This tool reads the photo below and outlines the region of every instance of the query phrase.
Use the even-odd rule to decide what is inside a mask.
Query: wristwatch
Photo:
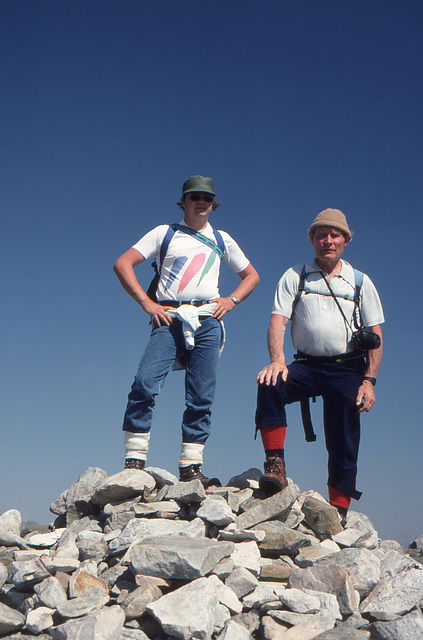
[[[230,295],[232,296],[229,296],[232,301],[233,301],[235,305],[239,304],[240,301],[239,300],[235,295]]]
[[[368,376],[364,376],[363,380],[366,380],[370,382],[374,387],[376,384],[376,378]]]

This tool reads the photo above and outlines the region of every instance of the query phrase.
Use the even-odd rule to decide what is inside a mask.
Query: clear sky
[[[358,485],[364,496],[353,507],[369,516],[382,538],[393,538],[406,545],[423,532],[421,479],[422,423],[419,407],[421,388],[422,297],[420,292],[423,82],[422,2],[415,0],[290,0],[197,2],[193,0],[0,0],[1,121],[2,297],[0,512],[17,507],[25,518],[51,523],[50,503],[90,465],[114,474],[123,468],[122,418],[128,392],[149,333],[148,318],[121,287],[112,270],[115,259],[155,225],[180,220],[180,210],[175,206],[184,179],[197,173],[214,177],[220,206],[211,222],[234,236],[260,274],[261,282],[251,297],[226,317],[228,340],[221,361],[211,436],[206,449],[204,471],[226,481],[233,475],[263,464],[262,442],[253,439],[257,372],[268,362],[266,335],[275,286],[284,269],[314,257],[306,231],[317,213],[328,206],[342,209],[355,233],[343,256],[370,276],[379,290],[385,313],[385,352],[377,383],[375,408],[363,418]],[[312,409],[318,442],[305,444],[298,405],[288,407],[287,472],[303,491],[314,489],[326,496],[326,455],[322,430],[322,409],[320,400]],[[155,416],[148,463],[176,473],[180,447],[180,421],[183,408],[183,373],[172,373],[162,391]],[[239,278],[227,268],[222,269],[221,294],[230,294]],[[137,273],[142,284],[148,285],[153,272],[146,262]]]

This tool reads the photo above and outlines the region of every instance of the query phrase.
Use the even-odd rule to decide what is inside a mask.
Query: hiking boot
[[[341,525],[344,529],[346,527],[347,521],[348,509],[344,507],[334,505],[338,511],[341,521]]]
[[[145,460],[138,459],[132,458],[126,458],[125,461],[125,469],[134,469],[143,470],[145,466]]]
[[[205,489],[210,486],[221,486],[221,482],[216,478],[212,478],[210,479],[203,475],[201,471],[201,464],[192,464],[188,466],[179,467],[179,480],[182,482],[188,482],[192,480],[197,479],[201,482]]]
[[[264,470],[265,472],[261,477],[259,481],[259,486],[266,496],[269,497],[284,489],[289,485],[286,477],[285,462],[283,457],[277,456],[268,456],[264,465]]]

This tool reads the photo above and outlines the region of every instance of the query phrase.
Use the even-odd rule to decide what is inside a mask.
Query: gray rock
[[[8,634],[16,631],[23,627],[26,621],[25,616],[17,611],[0,602],[0,636],[4,636]]]
[[[210,573],[219,561],[233,552],[234,546],[232,542],[220,542],[207,539],[190,539],[180,536],[165,536],[160,538],[151,538],[133,542],[129,551],[129,556],[131,564],[131,569],[134,573],[173,579],[192,580]]]
[[[218,577],[222,580],[225,581],[228,576],[233,572],[234,568],[234,563],[231,557],[226,557],[228,558],[224,558],[219,562],[218,562],[214,568],[212,573]]]
[[[132,469],[126,469],[116,474],[108,477],[93,491],[91,498],[91,502],[96,505],[101,505],[130,499],[136,496],[142,495],[145,490],[152,490],[155,486],[155,481],[153,477],[147,473],[143,471]]]
[[[25,591],[31,589],[36,584],[40,582],[50,575],[38,560],[31,560],[27,562],[13,562],[10,564],[8,569],[9,573],[9,579],[16,587],[19,590]]]
[[[69,525],[68,530],[72,532],[78,533],[82,531],[88,530],[102,532],[102,528],[97,517],[93,515],[89,515],[81,518],[77,520],[75,520]]]
[[[140,503],[137,504],[132,507],[132,511],[139,517],[151,516],[163,514],[167,513],[170,514],[176,514],[180,511],[180,507],[176,501],[172,500],[165,501],[158,502]]]
[[[103,534],[95,531],[82,531],[77,535],[76,544],[79,550],[81,560],[96,559],[98,563],[106,556],[108,548]]]
[[[345,570],[335,564],[317,564],[313,566],[305,569],[296,568],[291,571],[288,580],[288,585],[293,588],[304,589],[308,589],[336,595],[340,607],[341,613],[348,615],[357,609],[359,602],[359,598],[358,594],[354,589],[351,579]]]
[[[124,622],[124,614],[121,608],[117,606],[111,606],[91,614],[81,619],[75,620],[70,620],[59,626],[52,628],[49,632],[53,640],[80,640],[84,639],[107,640],[115,640],[120,637]]]
[[[310,546],[302,547],[299,552],[295,559],[295,564],[300,567],[304,568],[305,567],[312,566],[316,561],[329,555],[334,554],[332,550],[324,546],[320,545],[312,545]]]
[[[239,530],[235,528],[231,529],[230,527],[235,525],[229,525],[226,529],[220,530],[218,534],[218,540],[224,540],[236,542],[243,542],[252,540],[258,543],[263,541],[265,538],[265,531],[257,529],[249,530]]]
[[[35,532],[29,534],[25,539],[26,543],[29,547],[38,548],[50,548],[54,546],[58,541],[63,533],[67,530],[63,528],[61,530],[60,528],[50,532],[40,533]]]
[[[233,561],[235,567],[240,567],[245,568],[258,577],[261,569],[260,560],[260,552],[256,542],[254,541],[247,541],[249,542],[235,543],[236,544],[229,542],[225,544],[233,544],[234,548],[233,552],[231,554],[231,558]]]
[[[314,640],[365,640],[369,637],[362,632],[356,629],[352,628],[345,627],[345,625],[341,625],[333,629],[328,630],[314,637]]]
[[[332,536],[342,531],[342,527],[337,509],[326,502],[324,502],[312,496],[307,496],[304,501],[302,507],[306,522],[319,539],[323,540]]]
[[[377,640],[412,640],[420,638],[423,638],[423,617],[420,610],[414,610],[400,619],[387,622],[376,622],[370,626],[372,636]]]
[[[393,576],[387,575],[381,579],[373,590],[360,606],[359,610],[362,615],[371,615],[374,619],[384,621],[392,620],[407,613],[414,607],[419,605],[423,600],[423,568],[411,568],[404,570]]]
[[[381,576],[381,564],[379,559],[367,549],[343,549],[343,550],[320,559],[316,561],[315,566],[327,566],[335,564],[345,570],[348,574],[352,582],[354,589],[357,590],[362,598],[368,595],[378,582]]]
[[[242,568],[235,568],[225,581],[225,584],[232,589],[239,599],[254,591],[258,584],[258,580],[251,572],[246,569],[241,567]]]
[[[231,508],[225,500],[216,496],[206,497],[197,511],[197,516],[209,522],[218,526],[226,526],[235,521],[235,515]]]
[[[73,532],[66,528],[58,541],[55,554],[55,558],[72,558],[79,559],[79,550],[76,544],[76,539],[77,533]]]
[[[280,601],[293,612],[298,613],[312,614],[317,613],[320,609],[320,601],[317,597],[294,588],[290,588],[283,591],[283,592],[279,597]]]
[[[66,593],[59,581],[54,577],[48,577],[39,584],[35,585],[34,590],[38,596],[41,604],[48,608],[56,609],[59,604],[67,601]]]
[[[265,532],[265,538],[259,545],[260,551],[264,557],[278,557],[282,555],[287,555],[294,558],[302,547],[310,546],[312,543],[312,536],[300,533],[290,528],[282,522],[273,521],[264,522],[257,526],[257,529]],[[319,542],[315,539],[316,544]]]
[[[206,529],[206,524],[199,518],[190,522],[182,521],[154,520],[146,519],[132,519],[117,537],[110,541],[108,548],[110,553],[118,553],[128,548],[134,540],[153,537],[158,537],[166,535],[178,535],[190,538],[198,538],[205,537]]]
[[[238,529],[250,528],[265,521],[277,518],[281,516],[290,509],[292,505],[295,501],[299,494],[299,490],[297,486],[290,482],[287,488],[268,498],[261,501],[247,511],[237,517],[235,522]]]
[[[239,599],[231,588],[223,583],[216,575],[210,575],[209,580],[216,586],[218,595],[219,602],[223,605],[229,610],[232,615],[241,613],[243,608],[241,603]]]
[[[123,594],[117,599],[117,603],[121,606],[125,614],[126,620],[132,620],[141,617],[145,611],[148,604],[150,604],[162,597],[162,593],[155,581],[148,577],[145,576],[139,577],[142,578],[142,584],[129,593]]]
[[[250,633],[247,628],[231,619],[227,622],[225,626],[217,638],[217,640],[253,640],[253,637]]]
[[[253,489],[258,487],[258,482],[263,472],[256,468],[250,468],[249,470],[244,472],[241,474],[234,476],[228,481],[227,486],[231,487],[235,487],[241,489],[253,488]]]
[[[133,629],[125,627],[122,630],[118,640],[151,640],[142,630],[138,629]]]
[[[285,589],[285,586],[278,585],[279,589],[279,595],[275,589],[273,583],[259,583],[259,585],[250,593],[242,599],[244,609],[259,609],[268,604],[277,602],[276,606],[280,607],[279,600],[279,596]]]
[[[156,467],[147,467],[143,470],[153,477],[158,488],[165,486],[170,486],[178,483],[178,478],[173,474],[163,469]]]
[[[95,611],[104,607],[110,600],[109,595],[98,591],[93,591],[88,594],[90,595],[72,598],[72,599],[60,604],[57,608],[58,613],[64,618],[79,618],[87,615]]]
[[[262,559],[261,564],[261,569],[259,579],[265,581],[286,581],[292,569],[292,564],[286,561],[287,555],[282,558],[274,559]]]
[[[41,606],[29,612],[26,619],[26,629],[33,634],[38,635],[44,631],[52,627],[54,623],[53,620],[54,609],[45,606]]]
[[[238,513],[240,505],[241,500],[245,500],[248,494],[235,488],[211,486],[207,490],[207,495],[213,497],[218,496],[224,499],[230,507],[234,513]],[[247,490],[247,492],[251,491],[252,494],[252,490]]]
[[[375,529],[369,518],[364,514],[351,510],[348,511],[347,528],[350,528],[361,530],[363,534],[367,533],[372,534],[375,530]]]
[[[5,565],[3,565],[0,561],[0,589],[2,588],[7,579],[8,575],[8,571]]]
[[[289,627],[290,626],[282,621],[278,621],[274,619],[268,615],[264,615],[261,620],[261,637],[265,640],[284,640],[283,636]]]
[[[22,520],[21,513],[15,509],[11,509],[4,512],[0,515],[0,529],[7,530],[19,536],[21,535]]]
[[[0,546],[12,547],[16,546],[20,548],[26,548],[26,541],[18,534],[3,526],[0,526]]]
[[[96,512],[91,501],[91,497],[96,488],[106,480],[108,474],[103,470],[96,467],[89,467],[80,475],[77,481],[73,483],[65,493],[64,499],[66,507],[66,522],[68,527],[74,520],[82,519],[81,518]]]
[[[199,640],[210,640],[218,617],[218,610],[219,604],[217,590],[213,583],[206,578],[198,578],[192,582],[163,597],[159,600],[147,606],[147,610],[159,623],[165,633],[183,640],[192,640],[193,636]]]
[[[99,594],[103,596],[108,593],[108,586],[104,579],[97,577],[94,572],[89,566],[85,565],[80,567],[77,571],[74,572],[69,581],[69,594],[70,598],[79,598],[87,596],[91,594]]]
[[[404,549],[400,543],[394,540],[380,540],[379,543],[378,547],[381,551],[385,552],[392,551],[390,550],[396,551],[400,553],[404,553]]]
[[[176,484],[169,487],[166,497],[169,499],[175,500],[184,504],[190,503],[201,503],[206,497],[206,492],[199,479],[188,482],[179,482]]]

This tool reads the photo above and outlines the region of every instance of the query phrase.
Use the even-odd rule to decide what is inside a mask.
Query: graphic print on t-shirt
[[[179,256],[181,257],[176,258],[172,265],[171,271],[165,284],[164,285],[164,292],[168,291],[174,281],[184,265],[187,261],[189,257],[183,256]]]
[[[218,258],[217,254],[213,251],[212,251],[201,274],[200,278],[197,284],[198,287],[204,277],[208,272],[216,259]]]
[[[186,287],[192,279],[198,272],[201,268],[205,260],[206,255],[205,253],[201,253],[194,256],[189,264],[182,277],[178,289],[178,294],[182,292]]]

